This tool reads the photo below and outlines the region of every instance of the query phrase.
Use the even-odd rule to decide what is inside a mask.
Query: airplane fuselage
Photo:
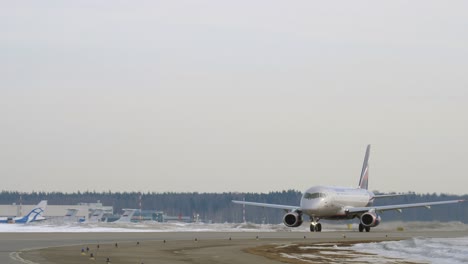
[[[374,194],[371,192],[365,189],[343,187],[325,186],[314,186],[305,191],[300,201],[300,207],[303,213],[310,216],[310,217],[324,219],[347,219],[355,217],[346,213],[346,209],[352,207],[364,207],[372,205],[374,198]]]

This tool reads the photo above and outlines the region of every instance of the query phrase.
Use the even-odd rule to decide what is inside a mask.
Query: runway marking
[[[34,262],[27,260],[24,259],[20,257],[20,253],[22,252],[11,252],[9,255],[12,260],[27,264],[40,264],[35,262]]]

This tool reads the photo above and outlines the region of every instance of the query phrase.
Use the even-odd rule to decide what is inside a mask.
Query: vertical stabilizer
[[[138,209],[124,209],[123,208],[124,212],[122,215],[116,222],[131,222],[131,220],[133,216],[137,210]]]
[[[42,200],[44,201],[39,202],[39,204],[32,209],[28,214],[21,219],[16,220],[16,223],[29,223],[35,221],[43,220],[46,219],[42,216],[47,205],[47,201],[46,200]]]
[[[89,218],[87,222],[101,222],[101,220],[104,214],[104,211],[101,209],[94,209],[91,213]]]
[[[79,209],[73,209],[69,208],[71,209],[67,209],[67,212],[65,216],[64,217],[64,222],[74,222],[76,221],[76,217],[78,210]]]
[[[65,217],[75,217],[77,215],[78,209],[67,209],[67,213],[66,213]]]
[[[368,159],[369,161],[370,149],[371,145],[368,145],[366,151],[362,169],[360,177],[359,185],[358,187],[362,189],[368,189],[368,184],[369,170]]]

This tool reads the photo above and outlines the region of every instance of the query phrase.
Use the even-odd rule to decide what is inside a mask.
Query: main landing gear
[[[311,223],[310,226],[310,231],[313,232],[321,232],[322,228],[321,224],[319,223],[313,224],[315,223]]]
[[[359,232],[363,232],[365,230],[366,232],[370,232],[370,227],[367,227],[362,224],[361,222],[359,225]]]
[[[322,228],[321,224],[319,222],[318,224],[318,219],[313,219],[315,218],[311,219],[310,230],[312,232],[321,232]]]

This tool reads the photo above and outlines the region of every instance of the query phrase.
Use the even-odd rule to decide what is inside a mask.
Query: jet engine
[[[302,213],[297,212],[293,211],[295,212],[290,212],[284,215],[283,220],[283,222],[286,226],[291,227],[296,227],[300,226],[303,222],[302,215]]]
[[[361,215],[361,223],[366,227],[373,227],[378,226],[381,220],[381,217],[374,212],[368,212]]]

